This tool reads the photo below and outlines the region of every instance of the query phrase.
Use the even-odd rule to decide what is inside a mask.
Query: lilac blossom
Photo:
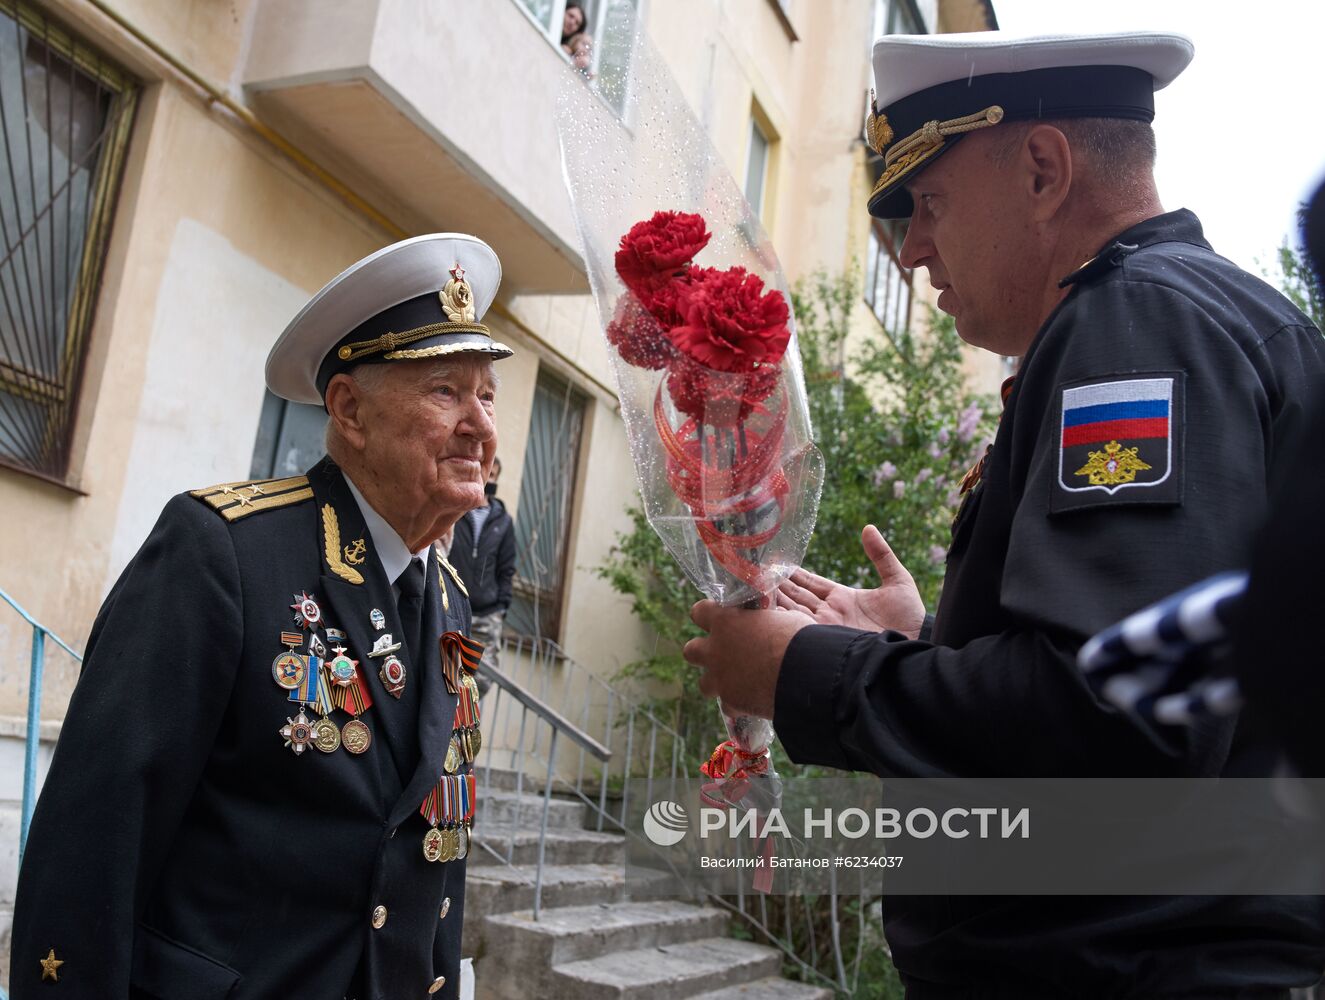
[[[931,561],[936,564],[942,564],[946,559],[947,551],[942,545],[932,545],[929,552]]]
[[[879,487],[885,482],[894,478],[897,473],[897,468],[893,463],[886,461],[879,466],[874,475],[874,484]]]
[[[901,480],[898,480],[893,483],[893,495],[895,499],[901,499],[905,493],[906,485],[905,481]]]
[[[957,430],[958,441],[967,442],[972,438],[977,430],[981,414],[978,403],[973,402],[960,414]]]

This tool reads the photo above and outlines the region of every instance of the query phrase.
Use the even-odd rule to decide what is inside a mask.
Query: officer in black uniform
[[[956,519],[938,614],[926,620],[909,576],[872,528],[865,543],[885,582],[878,591],[857,591],[805,574],[794,575],[779,599],[785,610],[743,611],[700,602],[694,619],[711,634],[688,644],[686,656],[707,668],[700,686],[735,708],[769,716],[794,761],[903,777],[1209,776],[1221,773],[1233,736],[1233,720],[1164,734],[1096,699],[1074,661],[1088,636],[1127,613],[1219,570],[1244,564],[1283,440],[1300,417],[1304,380],[1325,370],[1322,336],[1283,296],[1213,252],[1191,211],[1162,212],[1151,176],[1153,92],[1175,78],[1193,54],[1184,37],[1146,34],[1006,41],[998,35],[887,37],[874,48],[879,99],[868,133],[885,164],[869,205],[876,217],[912,219],[901,255],[906,266],[925,266],[965,340],[1022,359],[996,434]],[[1289,987],[1311,984],[1325,965],[1325,929],[1316,899],[1240,897],[884,897],[885,931],[910,997],[1286,997]]]
[[[299,402],[326,401],[329,454],[304,476],[201,488],[173,498],[102,606],[35,816],[21,870],[13,929],[11,995],[16,1000],[49,995],[86,998],[383,1000],[458,993],[465,868],[474,803],[472,760],[480,745],[469,605],[453,569],[433,554],[432,542],[480,498],[495,448],[492,360],[510,355],[478,321],[496,292],[501,267],[490,247],[473,237],[445,234],[406,240],[359,262],[324,287],[289,325],[267,360],[271,390]]]

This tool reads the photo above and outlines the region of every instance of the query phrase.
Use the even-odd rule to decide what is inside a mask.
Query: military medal
[[[460,750],[466,762],[473,762],[481,748],[479,690],[472,674],[477,668],[484,646],[458,632],[452,631],[444,634],[440,641],[443,674],[449,692],[458,698],[453,726]]]
[[[455,829],[447,826],[443,831],[443,844],[441,861],[448,862],[456,860],[458,852],[458,841]]]
[[[326,627],[325,632],[328,640],[333,642],[344,643],[346,640],[346,634],[341,630],[330,627]]]
[[[312,735],[311,741],[318,750],[328,754],[333,753],[341,746],[342,740],[340,731],[334,722],[329,718],[324,717],[311,724]]]
[[[288,651],[278,655],[274,660],[272,666],[273,677],[278,685],[288,690],[298,687],[303,680],[307,670],[307,662],[304,656]]]
[[[288,690],[298,686],[303,679],[307,666],[306,659],[292,650],[302,641],[302,633],[283,632],[281,634],[281,642],[289,647],[286,652],[277,655],[272,664],[273,678],[279,686]]]
[[[440,861],[442,856],[442,833],[437,827],[431,827],[425,835],[423,842],[423,853],[426,860],[430,862]]]
[[[365,752],[371,744],[371,731],[365,723],[357,717],[372,706],[372,698],[363,676],[356,669],[350,682],[345,685],[331,684],[329,695],[334,707],[348,712],[354,717],[345,724],[341,732],[342,743],[349,752],[359,754]]]
[[[391,655],[384,660],[379,670],[379,676],[388,693],[399,700],[406,684],[406,671],[403,663],[398,657]]]
[[[391,654],[401,649],[401,643],[394,642],[392,634],[386,633],[376,639],[372,648],[368,654],[370,658],[379,658]]]
[[[473,816],[476,784],[474,774],[461,775],[443,775],[420,806],[420,812],[430,827],[423,839],[423,851],[426,860],[444,862],[458,860],[466,856],[469,848],[468,826]]]
[[[294,612],[294,622],[302,628],[315,629],[321,620],[321,610],[312,595],[302,592],[294,595],[294,602],[290,607]]]
[[[378,631],[384,630],[385,626],[385,617],[382,611],[377,608],[373,608],[370,613],[370,621],[373,628]]]
[[[348,751],[355,754],[362,754],[368,749],[371,743],[371,731],[362,720],[355,718],[345,724],[341,734],[343,744]]]
[[[331,678],[335,684],[343,687],[352,684],[356,678],[358,661],[351,659],[347,654],[347,650],[342,646],[337,646],[334,650],[335,655],[328,663],[328,668]]]
[[[285,740],[285,746],[291,749],[298,755],[303,753],[312,737],[312,730],[308,719],[301,709],[293,718],[287,717],[287,725],[280,728],[279,733]]]
[[[318,636],[314,634],[310,638],[309,643],[310,653],[321,659],[326,659],[327,649]]]
[[[453,735],[448,744],[444,761],[444,769],[447,774],[454,774],[458,769],[462,761],[461,750],[457,738]]]

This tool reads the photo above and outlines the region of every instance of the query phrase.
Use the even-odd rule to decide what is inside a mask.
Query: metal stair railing
[[[48,637],[78,662],[82,663],[82,655],[31,616],[17,601],[1,589],[0,598],[18,613],[32,629],[24,761],[24,774],[20,826],[19,864],[21,865],[36,798],[37,766],[40,732],[40,714],[45,661],[45,642]]]
[[[585,753],[607,764],[613,753],[520,684],[486,663],[478,668],[481,675],[492,682],[493,688],[484,698],[484,716],[491,706],[492,717],[488,722],[488,739],[480,753],[487,751],[487,764],[483,771],[484,779],[480,802],[491,792],[492,758],[495,752],[493,737],[505,698],[520,708],[517,744],[509,749],[516,778],[514,813],[510,826],[507,851],[504,855],[490,844],[486,836],[478,842],[482,848],[498,860],[513,868],[516,836],[520,825],[525,767],[524,750],[530,714],[545,725],[548,739],[533,898],[533,917],[539,919],[541,908],[542,877],[545,864],[548,821],[555,778],[559,735],[564,735],[580,748],[581,772]]]
[[[630,801],[640,793],[653,803],[655,790],[675,799],[680,768],[699,765],[679,732],[576,661],[550,640],[510,637],[501,643],[499,671],[482,664],[479,672],[494,683],[483,699],[483,763],[474,765],[481,782],[480,803],[492,789],[492,772],[503,765],[515,774],[517,798],[506,853],[480,842],[492,857],[512,868],[524,775],[541,769],[545,777],[532,918],[539,920],[548,814],[553,787],[588,807],[595,830],[617,832],[658,853],[626,819]],[[729,912],[796,966],[804,979],[852,996],[858,981],[865,941],[865,886],[839,887],[836,872],[830,872],[830,891],[817,899],[790,897],[770,908],[767,896],[741,890],[733,897],[715,895],[664,860],[663,864],[700,899],[705,899]],[[848,960],[840,929],[845,926],[844,897],[861,898],[855,914],[854,955]],[[581,748],[575,770],[557,770],[558,733],[566,735]],[[827,923],[825,940],[817,940],[815,923]],[[504,705],[518,705],[518,721],[503,712]],[[536,717],[532,731],[528,723],[531,712]],[[595,774],[590,757],[601,763]],[[870,946],[887,948],[881,939]]]
[[[35,619],[7,592],[0,590],[0,598],[19,614],[32,629],[24,757],[23,789],[20,816],[19,851],[19,864],[20,870],[35,803],[37,786],[37,765],[40,737],[40,715],[47,637],[63,649],[77,662],[82,663],[82,655]],[[0,986],[0,1000],[8,1000],[8,993]]]

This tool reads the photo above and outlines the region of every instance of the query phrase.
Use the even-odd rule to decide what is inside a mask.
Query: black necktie
[[[397,610],[404,632],[402,639],[409,654],[408,661],[411,669],[416,668],[420,663],[422,610],[425,581],[423,561],[414,557],[398,579],[399,595],[397,602]]]

